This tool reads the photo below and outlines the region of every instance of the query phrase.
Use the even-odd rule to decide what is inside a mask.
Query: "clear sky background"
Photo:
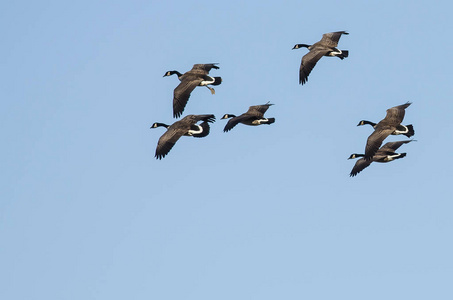
[[[450,1],[115,1],[4,1],[0,6],[1,59],[0,88],[1,107],[0,190],[0,299],[157,299],[162,300],[301,299],[412,299],[453,299],[452,145],[452,6]],[[183,114],[213,114],[218,118],[207,138],[199,139],[183,137],[161,162],[154,158],[155,145],[165,129],[148,129],[153,122],[172,123],[172,93],[179,81],[175,76],[162,78],[167,70],[189,71],[195,63],[219,63],[220,69],[209,74],[224,78],[212,96],[207,88],[196,88]],[[362,118],[377,122],[385,117],[386,109],[409,101],[414,103],[407,109],[404,124],[414,124],[416,142],[404,145],[399,150],[408,154],[405,158],[388,164],[373,164],[353,179],[348,176],[355,162],[347,159],[351,153],[362,153],[372,127],[355,127]],[[323,58],[314,69],[306,86],[298,85],[299,64],[307,49],[291,50],[295,43],[315,43],[326,32],[347,30],[350,34],[341,38],[339,48],[351,51],[348,59]],[[231,132],[223,133],[225,113],[241,114],[250,106],[269,102],[274,103],[265,116],[277,118],[272,126],[251,127],[238,124]],[[405,140],[404,136],[390,136],[387,141]]]

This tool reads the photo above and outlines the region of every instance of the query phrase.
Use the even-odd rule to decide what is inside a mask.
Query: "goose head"
[[[163,77],[170,76],[176,74],[177,74],[177,75],[179,78],[182,74],[179,72],[175,70],[171,71],[167,71],[164,75]]]
[[[226,114],[220,119],[226,119],[236,117],[235,115],[231,114]]]
[[[361,120],[358,124],[357,126],[362,126],[368,124],[374,127],[374,126],[377,124],[366,120]]]
[[[169,127],[169,125],[162,123],[156,122],[152,124],[150,128],[164,127],[167,128]]]
[[[304,48],[302,47],[308,48],[312,45],[302,44],[296,44],[292,49],[292,50],[297,49]]]
[[[352,153],[348,159],[354,159],[360,157],[364,157],[364,154],[360,154],[354,153],[353,155]]]

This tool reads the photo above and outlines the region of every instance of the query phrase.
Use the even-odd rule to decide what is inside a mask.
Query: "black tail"
[[[220,85],[222,81],[221,77],[214,77],[215,80],[214,83],[210,84],[213,85]]]
[[[269,125],[275,122],[275,118],[268,118],[266,123],[262,123],[264,124],[268,124]]]
[[[210,131],[210,127],[208,122],[206,121],[205,121],[200,124],[199,124],[202,128],[203,129],[201,133],[197,134],[193,134],[193,137],[201,138],[206,136],[208,135]]]
[[[349,56],[349,51],[347,50],[342,50],[342,53],[337,56],[338,57],[342,60],[347,57]]]
[[[415,134],[415,132],[413,128],[413,125],[411,124],[406,126],[408,130],[408,132],[403,135],[407,136],[409,138]]]
[[[406,153],[399,153],[401,154],[397,157],[394,158],[397,159],[404,158],[406,155]]]

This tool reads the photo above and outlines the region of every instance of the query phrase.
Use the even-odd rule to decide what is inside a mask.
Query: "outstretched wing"
[[[242,115],[235,117],[231,118],[227,123],[223,131],[226,132],[230,131],[231,129],[235,127],[238,123],[246,121],[253,119],[255,119],[257,118],[253,116],[248,114],[242,114]]]
[[[170,151],[178,140],[184,133],[183,131],[179,130],[176,128],[172,128],[170,127],[159,139],[156,149],[155,155],[156,159],[161,159],[165,157]]]
[[[323,34],[323,36],[320,42],[321,43],[327,46],[332,47],[337,47],[339,41],[342,34],[349,35],[347,34],[350,34],[345,31],[337,31],[339,32],[334,32]]]
[[[383,145],[378,151],[381,152],[381,151],[386,152],[393,152],[397,150],[398,148],[404,144],[412,142],[414,140],[405,140],[407,141],[403,141],[389,142]]]
[[[312,70],[320,59],[330,51],[330,50],[314,50],[309,52],[304,56],[302,57],[299,74],[299,83],[302,84],[302,85],[308,81],[308,77]]]
[[[270,106],[275,105],[273,104],[265,103],[267,104],[260,105],[250,106],[247,112],[245,113],[247,114],[259,117],[263,117],[264,113],[267,111]]]
[[[194,64],[193,68],[187,73],[189,73],[203,75],[207,75],[210,71],[212,69],[219,69],[219,67],[215,65],[218,63],[211,63],[209,64]]]
[[[412,103],[408,103],[390,108],[391,109],[387,109],[387,114],[384,120],[385,120],[391,124],[396,126],[400,124],[403,120],[405,115],[405,109]]]
[[[395,130],[392,128],[386,128],[382,129],[377,129],[368,137],[365,149],[365,155],[364,159],[367,160],[371,160],[376,153],[379,149],[382,144],[382,142]]]
[[[202,78],[196,78],[187,76],[182,79],[180,84],[176,87],[174,91],[173,106],[173,116],[176,118],[180,116],[183,112],[186,105],[189,99],[191,93],[195,88],[197,86],[202,82]]]
[[[355,176],[359,173],[364,169],[368,167],[372,162],[372,160],[370,160],[368,161],[362,158],[360,158],[355,164],[353,168],[350,173],[350,177],[354,177]]]
[[[180,120],[184,122],[182,123],[186,123],[192,125],[198,122],[198,121],[215,122],[215,115],[211,114],[205,114],[201,115],[189,115]]]

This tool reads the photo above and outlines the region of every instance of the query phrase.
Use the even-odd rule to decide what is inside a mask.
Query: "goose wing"
[[[381,127],[376,127],[376,130],[368,137],[365,149],[365,155],[364,159],[367,160],[371,160],[376,153],[379,149],[386,137],[387,138],[394,130],[394,128],[387,126],[384,129],[381,125]]]
[[[393,152],[397,150],[398,148],[404,144],[408,143],[414,140],[407,140],[405,141],[389,142],[383,145],[378,151],[379,152],[383,151],[384,152]]]
[[[193,68],[187,73],[195,74],[206,75],[210,72],[211,69],[219,69],[219,67],[215,65],[217,65],[217,63],[212,63],[208,64],[194,64]]]
[[[168,154],[180,137],[184,135],[187,131],[188,130],[181,129],[183,128],[173,126],[174,124],[173,125],[169,127],[167,131],[160,137],[157,145],[155,155],[156,159],[162,159]]]
[[[364,169],[368,167],[372,162],[372,160],[368,160],[368,161],[363,158],[360,158],[355,164],[353,168],[350,173],[350,177],[354,177],[355,176],[359,173]]]
[[[299,74],[299,83],[302,84],[306,83],[308,81],[308,77],[312,70],[315,66],[318,61],[325,55],[331,51],[326,49],[324,50],[312,50],[302,57]]]
[[[189,115],[178,121],[172,124],[167,130],[160,138],[158,142],[155,155],[156,159],[161,159],[166,156],[173,147],[180,137],[186,134],[198,121],[202,120],[205,122],[215,122],[215,116],[211,114],[207,114],[205,115]]]
[[[251,115],[258,117],[263,117],[264,113],[267,111],[270,106],[275,105],[273,104],[265,103],[267,104],[261,105],[250,106],[246,114]]]
[[[250,114],[245,113],[239,116],[235,117],[234,117],[229,120],[225,126],[223,131],[226,132],[230,131],[233,128],[239,123],[247,121],[256,119],[256,116],[254,116]]]
[[[399,125],[403,120],[405,115],[405,109],[412,103],[408,103],[390,108],[391,109],[387,109],[387,114],[383,121],[384,121],[395,126]]]
[[[204,114],[202,115],[189,115],[183,118],[181,121],[187,124],[192,125],[199,121],[214,122],[215,122],[215,115],[211,114]]]
[[[198,77],[190,76],[184,76],[182,79],[180,84],[176,87],[174,91],[173,106],[173,115],[175,118],[179,117],[182,113],[189,99],[191,92],[201,83],[203,79]]]
[[[346,34],[344,35],[350,34],[345,31],[337,31],[339,32],[334,32],[323,34],[323,36],[319,43],[331,47],[337,47],[339,41],[342,34]]]

